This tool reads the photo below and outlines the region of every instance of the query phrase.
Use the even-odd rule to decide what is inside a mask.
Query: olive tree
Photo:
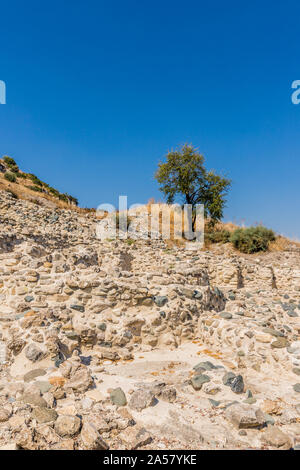
[[[196,204],[203,204],[205,217],[210,219],[210,224],[214,225],[218,221],[223,217],[223,212],[226,201],[226,195],[231,185],[231,181],[223,176],[219,175],[213,170],[208,171],[204,165],[205,158],[191,145],[186,144],[173,151],[167,153],[165,162],[160,162],[156,171],[155,176],[160,186],[160,190],[164,195],[168,204],[171,204],[177,201],[182,203],[191,205],[193,214],[192,223],[192,229],[194,229],[195,219],[195,208]]]

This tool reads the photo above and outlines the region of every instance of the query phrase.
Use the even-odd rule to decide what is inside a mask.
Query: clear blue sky
[[[104,202],[117,204],[118,194],[127,194],[130,203],[145,202],[151,197],[161,198],[153,175],[158,162],[168,150],[184,142],[194,143],[206,157],[207,167],[226,173],[234,180],[224,219],[250,224],[260,222],[290,236],[300,238],[299,198],[300,158],[300,105],[296,106],[291,103],[291,83],[300,78],[300,1],[250,1],[152,0],[148,2],[127,0],[93,1],[12,1],[1,4],[1,30],[0,78],[7,84],[7,105],[0,105],[0,154],[13,156],[23,170],[32,172],[50,184],[79,198],[81,206],[95,206]]]

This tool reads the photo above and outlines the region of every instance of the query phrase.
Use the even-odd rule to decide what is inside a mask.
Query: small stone
[[[287,312],[288,316],[293,317],[298,317],[299,315],[294,311],[292,310],[290,310]]]
[[[150,433],[144,428],[139,426],[132,426],[127,429],[122,433],[118,436],[130,450],[135,450],[141,447],[151,443],[152,439],[152,437]]]
[[[204,392],[210,395],[215,395],[221,391],[221,387],[214,383],[210,382],[205,384],[204,385],[202,389]]]
[[[23,378],[24,382],[29,382],[36,378],[37,377],[42,376],[46,374],[46,371],[43,369],[35,369],[31,371],[30,371],[25,374]]]
[[[163,307],[168,301],[168,297],[164,296],[155,296],[154,299],[155,304],[159,307]]]
[[[36,381],[35,384],[39,389],[42,394],[47,393],[51,388],[51,384],[47,381]]]
[[[300,368],[298,367],[296,367],[292,369],[295,374],[300,376]]]
[[[229,407],[226,411],[226,416],[236,427],[240,429],[255,428],[261,428],[265,422],[265,418],[263,412],[259,408],[255,408],[249,405],[245,404],[236,403]]]
[[[271,342],[271,347],[274,348],[283,348],[288,346],[288,341],[287,339],[283,337],[281,339],[280,336],[277,340],[272,343]]]
[[[169,402],[171,403],[175,401],[177,396],[177,393],[175,388],[171,386],[169,386],[163,388],[159,395],[159,398],[164,401]]]
[[[271,425],[272,427],[275,423],[275,422],[274,418],[270,415],[266,413],[264,414],[265,420],[265,424],[267,425]]]
[[[81,312],[82,314],[85,310],[83,305],[75,304],[71,304],[73,305],[70,305],[70,306],[71,309]]]
[[[221,402],[220,401],[212,400],[214,399],[209,399],[209,401],[212,407],[215,408],[219,406]]]
[[[129,407],[138,411],[141,411],[146,408],[152,406],[156,403],[155,395],[149,390],[138,390],[133,393],[129,402]]]
[[[224,312],[220,314],[220,316],[221,318],[229,320],[232,319],[232,314],[231,314],[227,312]]]
[[[76,392],[81,393],[82,393],[88,390],[93,384],[93,379],[89,371],[86,367],[82,368],[81,368],[74,373],[66,384],[66,388],[69,388]]]
[[[245,398],[244,403],[248,403],[247,404],[251,405],[257,402],[257,401],[254,397],[250,397],[246,399]]]
[[[33,343],[32,343],[25,348],[25,354],[26,358],[33,362],[35,362],[41,360],[43,356],[43,353],[41,349]]]
[[[57,419],[55,423],[55,430],[59,436],[64,437],[72,437],[79,433],[81,425],[81,423],[80,419],[76,416],[61,415]]]
[[[278,337],[284,337],[284,334],[282,332],[274,330],[275,329],[269,328],[263,328],[263,332],[264,332],[273,336]]]
[[[89,450],[108,450],[109,448],[108,444],[102,439],[99,433],[93,423],[85,422],[82,427],[81,433],[80,435],[81,439],[84,449]]]
[[[296,383],[298,384],[293,385],[293,388],[295,392],[300,393],[300,383]]]
[[[112,403],[118,406],[126,406],[127,402],[127,400],[125,394],[121,388],[119,387],[111,391],[110,396]]]
[[[8,410],[4,408],[0,408],[0,423],[5,422],[10,418],[11,414],[12,413],[8,411]]]
[[[57,418],[57,413],[55,410],[43,407],[37,407],[35,408],[34,408],[31,414],[32,418],[36,419],[38,423],[43,424],[41,423],[46,423],[51,421],[55,421]]]
[[[222,379],[224,385],[229,386],[231,385],[233,379],[236,377],[234,373],[230,372],[226,372]]]
[[[35,406],[43,407],[47,407],[47,403],[46,400],[39,395],[37,394],[28,393],[24,393],[21,398],[21,401],[28,404]]]
[[[194,376],[191,380],[191,383],[194,389],[195,390],[199,390],[202,388],[203,384],[209,382],[210,380],[210,378],[206,375],[202,374]]]
[[[292,443],[288,435],[287,435],[278,428],[274,426],[274,427],[269,426],[267,429],[263,434],[262,438],[262,442],[273,447],[279,448],[279,449],[283,450],[287,450],[291,448],[292,447]]]
[[[243,378],[241,375],[237,375],[239,376],[234,377],[231,382],[229,386],[233,392],[238,394],[243,393],[244,389],[244,383]]]
[[[210,361],[199,362],[196,366],[193,367],[194,370],[198,370],[199,368],[203,369],[207,371],[212,371],[210,370],[216,369],[216,365],[215,367]]]

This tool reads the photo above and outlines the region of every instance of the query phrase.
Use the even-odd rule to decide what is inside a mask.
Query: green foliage
[[[27,186],[27,188],[37,192],[43,192],[43,189],[39,186],[34,185],[31,185]]]
[[[26,187],[34,191],[47,193],[69,204],[73,204],[78,205],[78,199],[66,193],[63,194],[58,191],[42,181],[35,175],[31,173],[24,173],[19,171],[19,168],[14,159],[8,156],[4,156],[3,160],[7,167],[9,167],[9,171],[4,174],[4,176],[8,181],[12,182],[16,182],[16,177],[24,179],[30,179],[33,184]]]
[[[31,179],[35,186],[36,185],[37,185],[41,187],[43,186],[43,182],[36,176],[37,175],[31,174],[26,175]]]
[[[8,166],[11,171],[17,174],[19,172],[19,168],[14,159],[8,156],[4,156],[3,159],[3,160],[7,166]]]
[[[17,166],[17,165],[14,159],[8,156],[5,156],[4,155],[3,160],[6,164],[6,165],[11,166]]]
[[[54,188],[53,187],[49,187],[49,191],[53,196],[58,197],[59,197],[59,193],[60,195],[59,191],[58,191]]]
[[[235,247],[241,252],[249,254],[267,250],[270,242],[275,240],[275,235],[273,231],[266,228],[262,226],[256,226],[258,227],[240,228],[236,229],[231,235],[230,240]]]
[[[27,178],[26,173],[20,172],[16,173],[16,176],[19,178],[26,179]]]
[[[16,175],[12,172],[7,172],[4,174],[4,178],[10,182],[14,183],[15,181],[16,183]]]
[[[230,240],[230,232],[227,230],[222,229],[220,230],[215,230],[209,231],[205,233],[205,238],[212,243],[228,243]]]
[[[77,198],[70,195],[68,195],[69,201],[77,206],[78,206],[78,200]]]
[[[58,197],[59,199],[60,200],[61,200],[67,203],[69,202],[68,198],[66,194],[59,193]]]
[[[226,200],[225,198],[231,184],[231,180],[216,174],[213,170],[207,171],[204,166],[204,157],[191,145],[186,144],[174,151],[169,152],[166,157],[166,162],[161,162],[155,175],[157,180],[160,185],[160,189],[166,197],[167,203],[171,204],[175,202],[176,198],[181,197],[183,204],[190,204],[194,207],[197,204],[204,204],[205,217],[210,217],[213,224],[222,218]]]

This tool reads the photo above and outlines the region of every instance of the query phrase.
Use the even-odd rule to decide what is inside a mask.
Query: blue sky
[[[296,0],[243,2],[239,1],[164,0],[147,2],[127,0],[93,1],[12,1],[1,4],[1,30],[0,79],[7,83],[7,105],[0,105],[0,154],[13,156],[23,170],[32,172],[50,184],[79,198],[81,206],[95,206],[101,203],[117,204],[118,194],[128,194],[129,203],[146,202],[150,197],[161,198],[156,182],[153,177],[158,161],[173,147],[185,142],[193,143],[205,155],[207,167],[227,174],[233,181],[224,219],[248,224],[261,222],[281,233],[300,238],[299,198],[300,154],[300,107],[291,103],[292,82],[300,78],[300,4]]]

